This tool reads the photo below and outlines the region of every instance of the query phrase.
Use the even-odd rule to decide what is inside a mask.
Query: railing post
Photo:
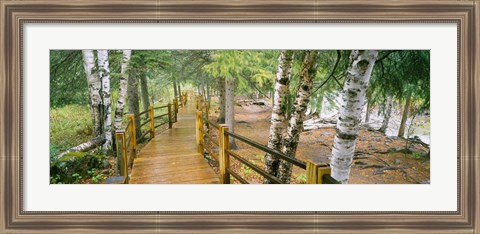
[[[135,157],[136,159],[137,150],[136,152],[137,147],[136,138],[136,133],[135,118],[134,114],[128,114],[128,119],[130,122],[130,131],[131,135],[132,153],[133,154],[132,161]]]
[[[127,150],[125,138],[125,131],[123,130],[118,130],[115,132],[117,159],[117,174],[121,176],[125,176],[125,182],[129,181],[128,180],[127,163]]]
[[[324,183],[323,178],[324,175],[331,174],[331,168],[326,164],[318,164],[312,161],[308,160],[306,163],[307,169],[306,167],[307,179],[307,184],[322,184]]]
[[[172,123],[171,108],[172,104],[170,103],[168,103],[168,119],[169,129],[172,128]]]
[[[203,145],[203,125],[202,112],[200,111],[196,111],[196,134],[197,148],[197,152],[202,155],[203,155],[204,150]]]
[[[223,184],[230,184],[230,173],[228,172],[229,166],[229,156],[227,151],[228,151],[230,147],[229,140],[229,135],[225,134],[225,132],[229,130],[228,125],[224,124],[220,124],[219,127],[219,156],[220,178],[220,182]]]
[[[150,126],[150,139],[153,139],[155,136],[155,132],[154,115],[154,111],[153,106],[149,106],[149,107],[148,111],[149,109]]]

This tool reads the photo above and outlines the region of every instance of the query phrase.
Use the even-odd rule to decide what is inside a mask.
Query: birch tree
[[[94,50],[82,50],[84,65],[85,72],[88,84],[89,93],[91,110],[93,129],[95,136],[101,135],[103,131],[102,124],[102,115],[103,111],[102,100],[100,93],[101,83],[97,73],[96,74]]]
[[[317,65],[318,51],[314,50],[310,50],[306,52],[300,73],[300,77],[299,84],[294,104],[293,112],[289,120],[286,136],[283,143],[282,152],[290,157],[295,157],[296,150],[298,145],[300,134],[303,130],[303,123],[313,86],[313,81],[317,71]],[[284,183],[290,183],[290,180],[292,168],[292,164],[282,160],[279,165],[278,178]]]
[[[386,107],[385,109],[384,118],[382,122],[382,125],[379,130],[380,132],[385,133],[388,127],[389,122],[391,115],[393,103],[393,96],[391,95],[389,95],[387,99]]]
[[[108,151],[112,150],[112,125],[111,106],[111,102],[110,95],[111,97],[110,88],[110,74],[108,58],[108,50],[98,50],[98,60],[99,76],[102,84],[101,95],[102,96],[104,113],[103,120],[103,132],[105,135],[105,142],[103,146],[103,150]]]
[[[333,178],[342,183],[348,183],[349,175],[352,163],[359,127],[361,120],[361,116],[370,77],[377,57],[378,51],[374,50],[353,50],[350,55],[350,59],[347,71],[347,75],[341,95],[341,105],[336,127],[336,135],[334,140],[330,164],[332,169],[331,174]]]
[[[270,128],[269,132],[268,147],[280,151],[282,150],[282,141],[286,128],[286,115],[284,106],[284,100],[289,91],[289,87],[293,63],[293,56],[294,52],[289,50],[283,50],[278,59],[278,66],[276,76],[275,87]],[[279,160],[271,155],[266,153],[265,158],[265,169],[270,175],[277,176]],[[270,183],[269,179],[265,179],[263,183]]]
[[[121,74],[119,92],[119,96],[116,107],[115,114],[115,119],[114,126],[115,130],[119,130],[122,129],[122,121],[125,104],[127,91],[128,79],[128,67],[130,60],[131,54],[131,50],[123,50],[123,55],[121,67]]]

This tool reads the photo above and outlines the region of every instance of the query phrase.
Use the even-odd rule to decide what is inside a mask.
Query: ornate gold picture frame
[[[31,1],[1,0],[0,5],[0,113],[0,233],[110,233],[114,232],[137,233],[160,233],[185,232],[206,233],[219,232],[223,233],[240,232],[260,233],[273,232],[300,233],[405,233],[480,233],[480,159],[480,134],[479,19],[479,0],[453,1],[412,1],[408,0],[392,1],[329,1],[312,0],[308,1],[254,1],[250,0],[234,1],[180,1],[156,0],[133,1],[82,0],[78,1],[46,0]],[[22,32],[24,23],[86,23],[96,23],[216,23],[410,23],[456,23],[458,30],[458,200],[458,211],[378,212],[319,212],[311,211],[281,212],[236,212],[232,211],[214,212],[125,212],[58,212],[24,211],[23,206],[23,124],[23,62]]]

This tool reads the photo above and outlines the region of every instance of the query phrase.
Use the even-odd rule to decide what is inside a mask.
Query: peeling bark
[[[110,81],[110,74],[108,58],[108,50],[98,50],[98,60],[99,76],[101,80],[102,86],[101,93],[103,104],[104,111],[103,122],[103,132],[105,136],[106,141],[103,146],[103,150],[107,151],[111,151],[113,142],[112,135],[112,125],[111,104]]]
[[[83,59],[84,63],[84,67],[89,89],[90,102],[93,128],[94,135],[99,135],[103,133],[102,122],[103,108],[101,94],[100,96],[101,83],[95,68],[95,59],[93,50],[82,50]]]
[[[130,60],[131,54],[131,50],[123,50],[123,58],[121,66],[121,76],[120,80],[119,97],[117,103],[115,112],[115,116],[114,129],[118,130],[122,129],[122,123],[123,115],[125,104],[127,91],[128,75],[128,65]]]
[[[294,103],[294,109],[288,124],[287,133],[283,143],[282,152],[290,157],[295,157],[296,150],[298,145],[300,134],[303,130],[303,123],[313,86],[313,81],[317,71],[317,67],[318,51],[313,50],[306,52],[302,67],[300,73],[299,85]],[[290,183],[290,179],[292,170],[292,164],[282,160],[279,165],[278,178],[284,183]]]
[[[351,52],[349,65],[347,71],[347,75],[341,97],[341,104],[336,130],[336,134],[333,145],[331,161],[331,174],[333,178],[342,183],[348,183],[349,175],[354,154],[357,136],[361,120],[361,115],[371,74],[379,51],[371,50],[354,50]]]
[[[293,62],[293,51],[286,50],[281,52],[278,61],[278,66],[276,75],[275,90],[273,99],[273,103],[271,120],[268,144],[268,147],[280,151],[282,150],[282,141],[286,128],[286,120],[285,109],[283,108],[285,96],[288,94]],[[278,159],[269,154],[265,154],[265,169],[270,175],[277,176],[279,161]],[[265,179],[263,183],[270,183],[269,179]]]

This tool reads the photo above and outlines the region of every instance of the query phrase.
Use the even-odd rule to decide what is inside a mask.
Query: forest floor
[[[349,184],[397,184],[430,183],[430,163],[429,156],[425,156],[429,151],[428,147],[418,143],[408,142],[410,151],[403,151],[408,141],[402,138],[387,136],[383,133],[362,127],[360,130],[355,153],[354,163],[350,175]],[[267,145],[271,113],[271,106],[267,105],[257,105],[237,102],[235,109],[235,132],[239,134],[262,144]],[[335,127],[324,127],[301,133],[296,157],[302,161],[311,160],[329,163],[335,132]],[[264,153],[240,141],[236,141],[238,148],[237,153],[259,167],[263,168]],[[262,183],[263,177],[235,160],[231,158],[231,163],[235,171],[252,183]],[[294,167],[292,175],[292,183],[306,183],[305,170]],[[218,116],[218,110],[213,103],[210,114],[210,118],[215,120]]]

